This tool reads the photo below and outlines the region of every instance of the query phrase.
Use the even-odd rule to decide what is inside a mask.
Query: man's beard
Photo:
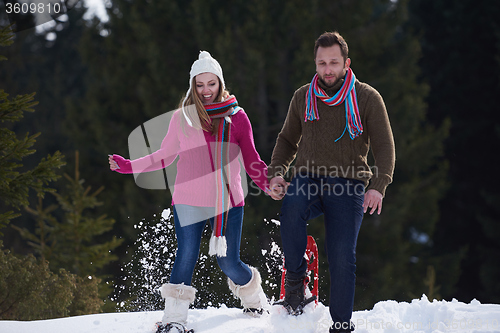
[[[344,70],[342,74],[341,72],[340,78],[339,76],[336,76],[336,78],[332,83],[328,83],[322,78],[324,77],[319,76],[319,80],[322,84],[328,88],[331,88],[335,86],[339,81],[341,79],[345,78],[346,73],[346,69],[344,66]]]
[[[319,81],[325,86],[328,88],[332,88],[338,81],[338,78],[333,81],[333,83],[328,83],[324,80],[323,79],[322,77],[319,77]]]

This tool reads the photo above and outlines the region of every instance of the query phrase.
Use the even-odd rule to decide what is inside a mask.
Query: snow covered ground
[[[373,309],[354,312],[353,319],[357,333],[368,333],[427,332],[431,333],[460,332],[482,333],[491,332],[500,332],[500,304],[482,304],[475,300],[468,304],[454,300],[450,301],[429,301],[425,295],[420,299],[410,303],[391,301],[378,302]],[[252,318],[243,314],[241,309],[226,307],[190,310],[188,319],[190,328],[194,328],[196,333],[283,333],[287,332],[300,333],[326,333],[331,324],[328,308],[320,303],[314,310],[311,304],[303,315],[296,317],[289,316],[278,307],[272,307],[269,313],[260,318]],[[154,333],[154,323],[162,319],[162,311],[147,312],[111,313],[30,322],[0,321],[0,333],[102,333]]]
[[[358,311],[353,314],[352,320],[356,326],[356,333],[445,333],[449,332],[500,333],[500,304],[482,304],[475,300],[467,304],[457,301],[430,301],[424,296],[411,302],[382,301],[378,303],[370,310]],[[123,271],[131,273],[125,277],[139,292],[119,287],[118,292],[125,292],[125,298],[133,295],[138,301],[135,308],[146,309],[158,309],[161,305],[159,295],[156,299],[152,297],[168,274],[164,273],[173,265],[175,249],[171,209],[165,209],[158,218],[148,220],[144,219],[134,226],[138,231],[137,246],[132,261],[125,266]],[[269,313],[259,318],[253,318],[243,314],[242,309],[223,306],[204,309],[190,309],[188,319],[188,328],[193,328],[196,333],[327,333],[331,323],[328,307],[320,303],[315,309],[313,303],[306,307],[304,314],[296,317],[290,316],[279,306],[269,307]],[[162,319],[162,311],[152,311],[138,312],[118,312],[30,322],[8,321],[0,321],[0,333],[154,333],[156,322]],[[270,277],[277,274],[270,269],[282,266],[282,254],[278,245],[273,241],[270,249],[261,251]],[[198,262],[199,270],[211,265],[206,255],[202,254]],[[263,221],[278,228],[279,220]],[[207,288],[205,279],[197,282],[199,288]],[[213,299],[214,304],[222,304],[224,300]],[[277,284],[270,287],[278,288]]]

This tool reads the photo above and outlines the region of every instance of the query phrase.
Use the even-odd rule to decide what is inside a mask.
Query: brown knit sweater
[[[355,85],[360,116],[363,127],[363,133],[352,141],[347,130],[340,140],[336,141],[342,134],[346,126],[346,112],[344,103],[330,107],[317,98],[319,120],[304,122],[306,95],[309,84],[303,86],[296,91],[291,101],[286,119],[282,129],[278,136],[268,170],[269,179],[278,176],[285,177],[286,173],[290,171],[292,176],[298,173],[308,173],[361,180],[365,182],[369,189],[374,189],[385,195],[386,188],[392,181],[395,162],[395,145],[387,112],[381,95],[373,88],[367,84],[356,80]],[[343,78],[333,88],[327,88],[318,80],[320,87],[324,89],[329,96],[333,96],[340,88],[343,83]],[[367,157],[370,146],[375,160],[375,164],[371,169],[367,163]],[[289,170],[291,163],[296,159],[294,166]]]

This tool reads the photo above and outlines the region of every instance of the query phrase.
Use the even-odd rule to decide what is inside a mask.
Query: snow
[[[155,322],[161,320],[163,313],[155,310],[162,308],[162,301],[157,290],[169,275],[165,272],[171,269],[174,259],[176,246],[171,209],[164,209],[159,216],[139,221],[134,227],[138,232],[138,238],[134,247],[131,261],[123,267],[123,280],[129,282],[128,286],[121,284],[116,286],[116,293],[110,300],[128,299],[132,297],[135,301],[130,302],[133,312],[123,302],[118,305],[117,312],[37,321],[0,321],[0,333],[155,333]],[[431,301],[424,295],[410,302],[383,301],[374,305],[373,309],[354,312],[352,320],[356,327],[355,333],[445,333],[452,332],[491,333],[495,332],[500,333],[500,304],[482,304],[476,299],[467,304],[454,299],[450,301]],[[269,306],[269,312],[258,318],[253,318],[243,313],[242,309],[227,307],[224,303],[229,301],[224,297],[233,297],[228,295],[220,297],[214,296],[207,304],[201,303],[197,305],[198,309],[189,309],[188,328],[192,328],[199,333],[327,333],[332,323],[327,306],[320,302],[315,308],[313,303],[306,306],[304,314],[296,317],[288,315],[281,306]],[[277,276],[281,275],[282,251],[272,236],[268,249],[262,249],[262,257],[264,265],[260,268],[270,276]],[[213,264],[205,254],[201,254],[193,282],[199,292],[202,289],[209,292],[211,284],[225,280],[207,281],[204,271],[213,271]],[[263,283],[279,294],[278,285],[274,279],[263,279]],[[278,232],[279,221],[274,219],[268,221],[264,219],[265,223]]]
[[[500,304],[482,304],[475,299],[467,304],[456,300],[448,301],[429,301],[424,294],[420,299],[416,299],[410,302],[383,301],[378,303],[370,310],[353,312],[353,320],[357,333],[389,333],[408,332],[423,333],[468,332],[475,333],[500,332]],[[305,313],[297,317],[289,316],[280,306],[271,306],[268,313],[259,318],[250,317],[237,308],[228,308],[224,305],[202,309],[189,309],[188,327],[194,329],[196,333],[283,333],[287,332],[302,333],[326,333],[331,323],[328,307],[319,302],[315,309],[312,303],[306,309]],[[150,333],[155,331],[155,322],[161,320],[162,311],[152,311],[148,312],[126,312],[99,314],[30,322],[8,321],[0,321],[0,333],[26,333],[30,332],[45,333]]]

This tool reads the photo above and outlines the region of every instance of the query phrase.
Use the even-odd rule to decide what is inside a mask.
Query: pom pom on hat
[[[199,58],[200,59],[204,59],[208,58],[208,59],[212,58],[209,52],[207,51],[200,51]]]

